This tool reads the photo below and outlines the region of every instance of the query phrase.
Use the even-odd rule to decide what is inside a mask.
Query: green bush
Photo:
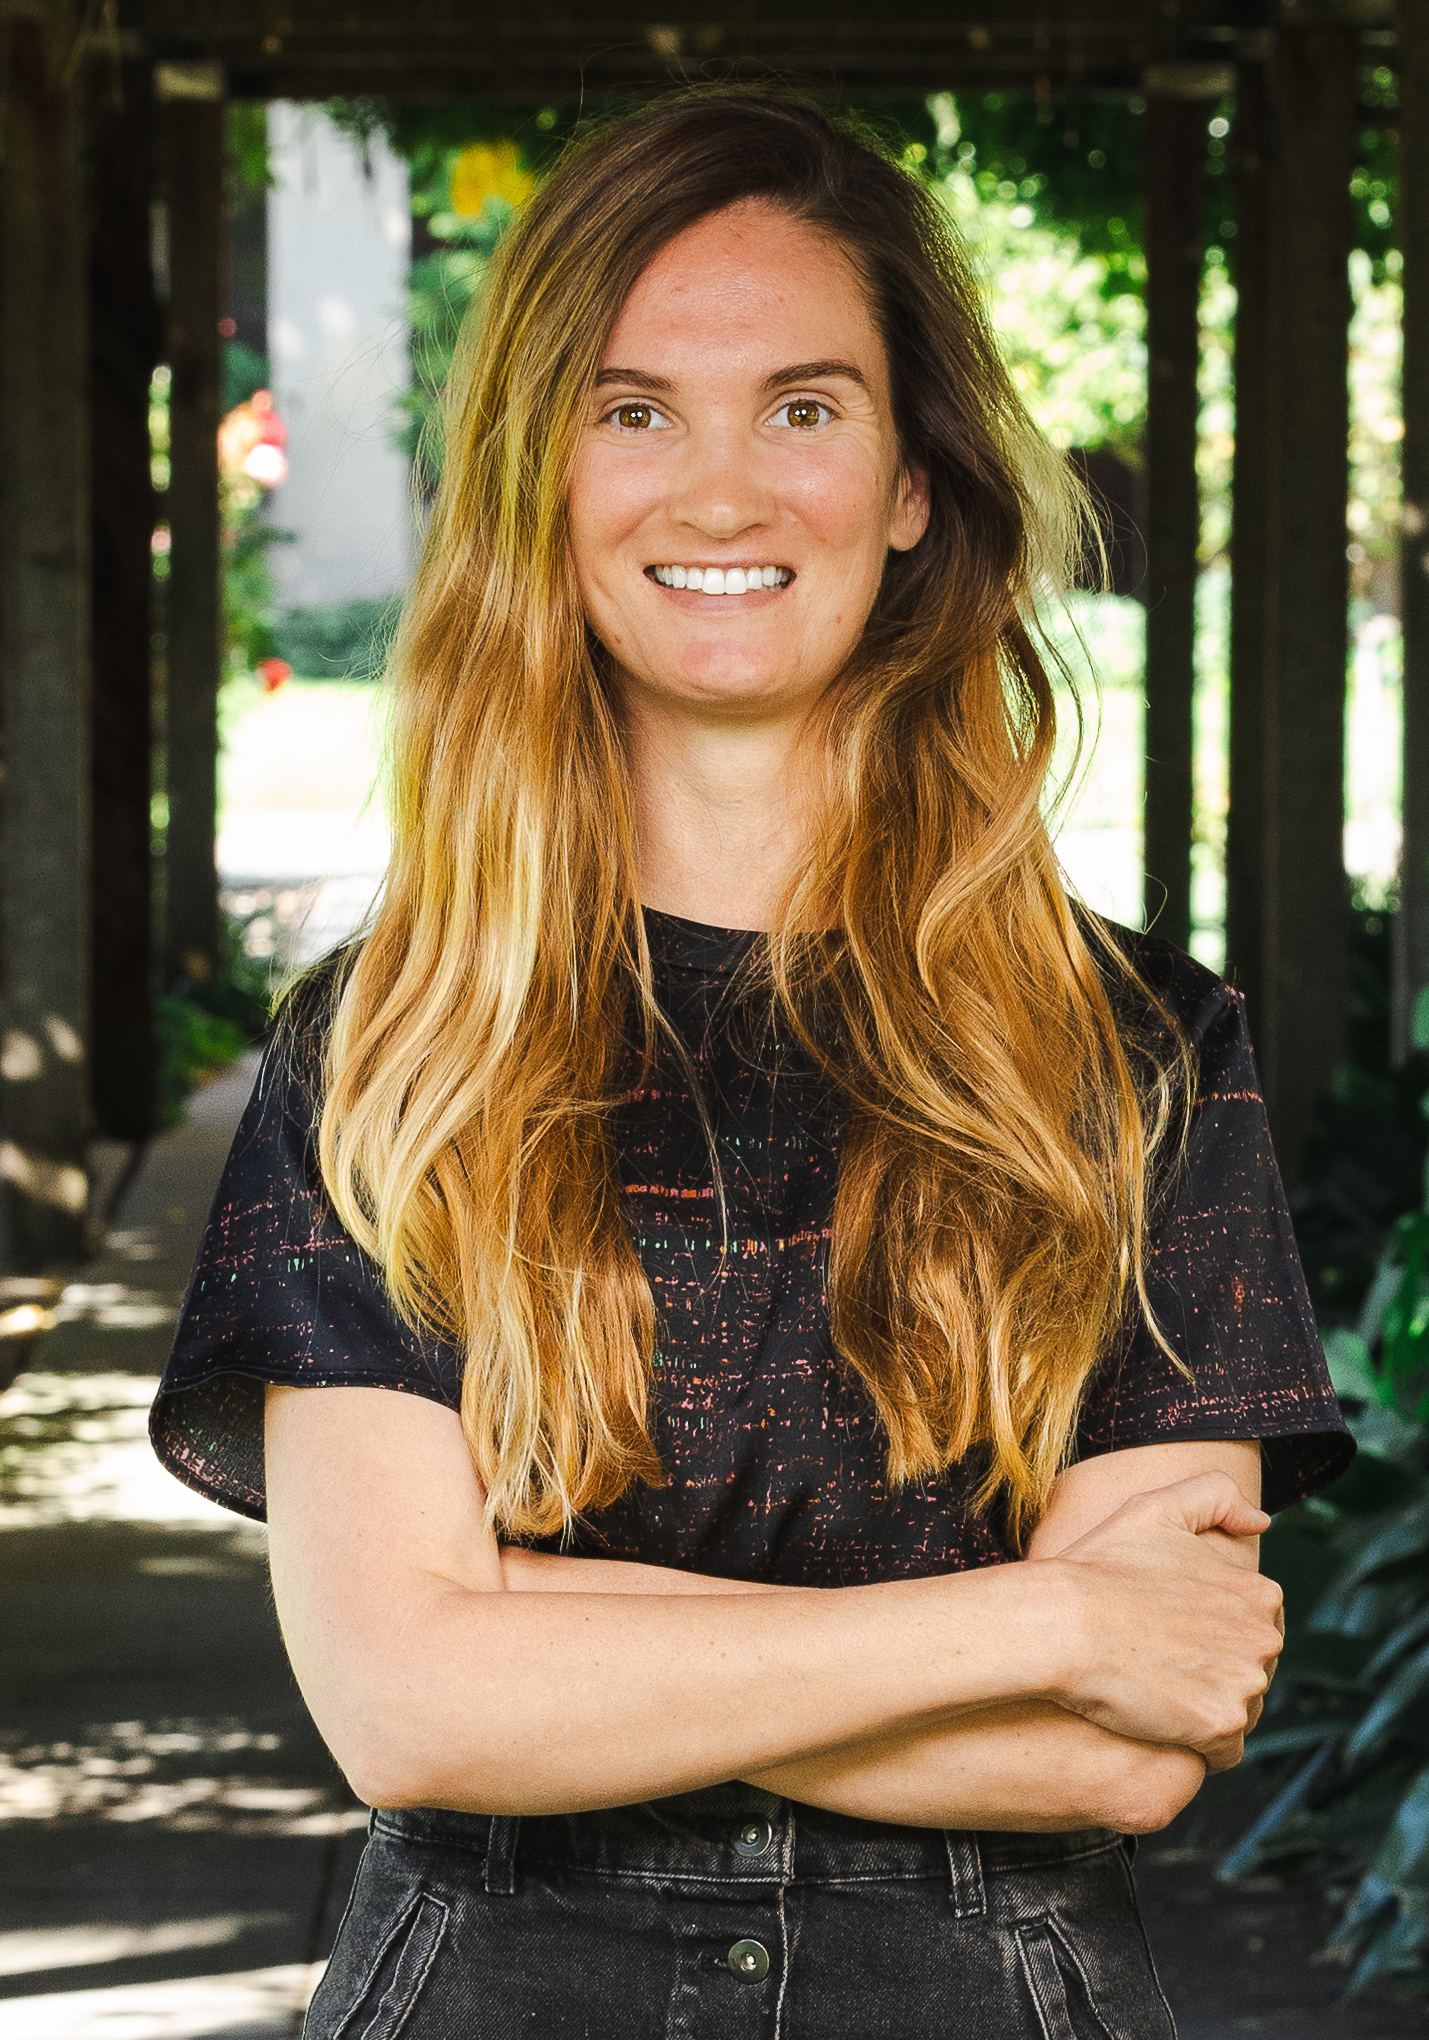
[[[397,601],[363,600],[343,604],[290,609],[279,614],[270,626],[271,650],[288,663],[296,674],[308,679],[371,679],[382,673],[400,605]]]
[[[1264,1541],[1264,1563],[1286,1592],[1286,1646],[1261,1724],[1247,1744],[1247,1761],[1268,1767],[1275,1796],[1220,1866],[1227,1879],[1260,1868],[1298,1872],[1318,1882],[1342,1909],[1325,1955],[1352,1967],[1351,1992],[1383,1973],[1424,1977],[1429,1967],[1429,1198],[1399,1220],[1370,1280],[1356,1324],[1331,1326],[1324,1336],[1332,1377],[1360,1446],[1360,1459],[1329,1491],[1280,1516]],[[1429,1048],[1429,995],[1422,995],[1415,1016],[1416,1048]]]
[[[160,1122],[166,1128],[182,1123],[186,1101],[194,1089],[235,1061],[261,1040],[271,1018],[275,988],[269,962],[249,955],[244,946],[244,924],[232,916],[224,916],[224,957],[221,969],[208,980],[180,979],[158,1003]]]
[[[1429,1572],[1429,1432],[1382,1401],[1387,1379],[1379,1366],[1364,1377],[1360,1355],[1340,1344],[1334,1369],[1340,1393],[1361,1405],[1351,1416],[1362,1456],[1329,1493],[1280,1516],[1264,1541],[1264,1564],[1286,1589],[1287,1642],[1262,1722],[1247,1744],[1247,1761],[1267,1767],[1275,1790],[1269,1805],[1220,1865],[1229,1879],[1259,1868],[1295,1873],[1319,1883],[1343,1908],[1326,1956],[1353,1966],[1352,1992],[1382,1973],[1422,1973],[1429,1955]]]

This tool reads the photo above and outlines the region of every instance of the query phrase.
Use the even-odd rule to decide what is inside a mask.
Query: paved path
[[[66,1288],[61,1327],[45,1336],[0,1407],[0,1878],[0,2034],[11,2040],[279,2040],[293,2033],[352,1875],[363,1820],[311,1726],[286,1667],[271,1610],[262,1532],[188,1494],[153,1462],[143,1426],[196,1242],[251,1072],[246,1068],[201,1095],[189,1125],[154,1142],[103,1259]]]
[[[308,1720],[285,1664],[269,1602],[262,1532],[192,1496],[160,1470],[148,1450],[144,1419],[206,1209],[252,1071],[244,1068],[200,1095],[187,1126],[154,1142],[102,1259],[66,1286],[59,1327],[44,1338],[0,1406],[0,1924],[0,2035],[5,2040],[290,2040],[332,1935],[360,1848],[362,1819]],[[1337,2006],[1342,1979],[1309,1963],[1325,1924],[1313,1899],[1269,1887],[1217,1888],[1198,1810],[1141,1853],[1149,1931],[1186,2040],[1400,2040],[1429,2032],[1423,2009],[1392,2004]]]

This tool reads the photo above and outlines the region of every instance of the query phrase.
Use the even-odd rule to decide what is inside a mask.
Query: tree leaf
[[[1362,1718],[1346,1744],[1344,1753],[1346,1765],[1353,1765],[1365,1755],[1429,1686],[1429,1648],[1425,1648],[1404,1662]]]
[[[1327,1738],[1263,1812],[1246,1833],[1218,1864],[1215,1874],[1219,1881],[1229,1882],[1250,1872],[1255,1867],[1262,1846],[1303,1806],[1316,1783],[1327,1768],[1336,1748],[1337,1736]]]
[[[1324,1333],[1322,1340],[1332,1385],[1337,1396],[1376,1405],[1386,1401],[1381,1384],[1375,1373],[1367,1344],[1359,1334],[1344,1327],[1336,1327]]]
[[[1374,1873],[1400,1895],[1408,1888],[1425,1889],[1425,1873],[1429,1868],[1429,1765],[1418,1775],[1400,1802],[1391,1827],[1373,1867]]]

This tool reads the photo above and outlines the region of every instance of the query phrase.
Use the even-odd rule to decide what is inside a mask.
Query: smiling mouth
[[[654,565],[644,571],[662,586],[699,592],[712,596],[735,595],[785,587],[795,578],[793,570],[782,566],[762,566],[706,567],[675,565]]]

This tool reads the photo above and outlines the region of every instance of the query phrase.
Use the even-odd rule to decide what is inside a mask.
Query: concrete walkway
[[[193,1496],[156,1466],[144,1422],[215,1181],[253,1072],[246,1066],[200,1095],[187,1126],[154,1141],[102,1259],[65,1287],[60,1316],[0,1404],[0,1636],[0,2034],[11,2040],[278,2040],[294,2034],[351,1880],[364,1821],[307,1718],[283,1657],[269,1600],[263,1532]]]
[[[104,1256],[65,1285],[57,1327],[41,1339],[0,1406],[0,2033],[4,2040],[292,2040],[335,1929],[361,1846],[363,1819],[308,1720],[287,1668],[270,1606],[262,1532],[196,1498],[160,1469],[148,1449],[145,1418],[216,1179],[252,1076],[250,1064],[200,1094],[185,1127],[157,1139],[130,1191]],[[1313,1896],[1258,1883],[1227,1890],[1212,1881],[1217,1831],[1233,1832],[1242,1781],[1231,1775],[1171,1831],[1144,1846],[1139,1864],[1148,1928],[1185,2040],[1402,2040],[1429,2032],[1422,2002],[1336,2003],[1344,1977],[1311,1965],[1328,1920]]]

